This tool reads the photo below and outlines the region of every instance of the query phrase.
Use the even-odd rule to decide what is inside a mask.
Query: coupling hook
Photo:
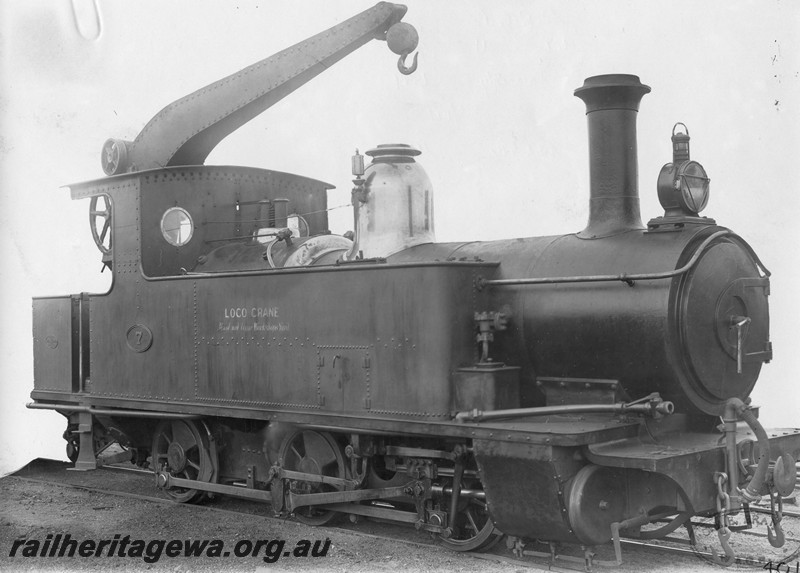
[[[718,530],[718,535],[720,543],[724,552],[724,557],[719,555],[718,554],[715,548],[712,547],[712,559],[716,564],[724,566],[729,566],[736,562],[736,556],[728,541],[730,537],[731,533],[728,527],[724,526]]]
[[[785,536],[782,527],[779,522],[774,522],[775,530],[774,535],[771,527],[767,526],[767,534],[769,543],[774,547],[778,548],[783,546],[785,543]]]
[[[769,543],[774,547],[782,547],[785,543],[785,536],[781,525],[782,515],[782,498],[780,493],[775,492],[770,486],[769,492],[772,522],[774,529],[767,525],[767,535]],[[776,506],[776,498],[777,500],[777,509]]]

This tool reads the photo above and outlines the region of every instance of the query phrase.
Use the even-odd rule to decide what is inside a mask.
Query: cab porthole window
[[[161,229],[163,236],[168,243],[175,246],[183,246],[189,242],[193,234],[193,222],[191,217],[187,211],[180,207],[171,207],[163,215],[161,221]]]

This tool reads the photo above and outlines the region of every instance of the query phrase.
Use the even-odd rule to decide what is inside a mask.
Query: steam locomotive
[[[403,20],[405,6],[384,3],[168,105],[150,120],[134,141],[108,139],[100,154],[104,177],[70,186],[72,199],[90,199],[90,229],[114,280],[109,292],[33,299],[34,387],[30,408],[53,409],[67,417],[67,453],[81,471],[124,460],[153,469],[158,487],[179,502],[196,502],[219,493],[267,502],[277,514],[292,514],[306,524],[323,524],[343,514],[393,520],[430,532],[455,551],[484,550],[507,534],[519,552],[532,541],[581,545],[591,561],[591,547],[613,542],[620,560],[619,537],[657,538],[667,535],[697,515],[716,515],[724,563],[733,563],[728,517],[767,495],[773,509],[770,543],[781,546],[780,500],[794,489],[800,430],[765,431],[748,399],[764,363],[772,359],[768,315],[769,273],[745,239],[700,213],[708,201],[709,177],[691,157],[688,130],[680,123],[672,131],[673,156],[658,176],[658,196],[665,213],[643,224],[639,213],[636,120],[640,100],[651,90],[634,75],[591,76],[574,92],[586,105],[590,147],[590,219],[586,228],[574,234],[483,242],[435,243],[432,184],[417,159],[421,152],[407,144],[384,144],[352,157],[354,232],[339,237],[328,230],[327,183],[299,175],[246,167],[203,165],[208,154],[226,136],[371,39],[386,40],[404,74],[414,73],[417,32]]]

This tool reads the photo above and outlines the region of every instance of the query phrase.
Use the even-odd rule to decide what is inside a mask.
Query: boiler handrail
[[[613,275],[596,275],[557,277],[551,277],[487,280],[480,276],[476,281],[476,286],[480,289],[487,287],[569,283],[596,282],[605,282],[622,281],[633,288],[635,281],[668,279],[684,274],[693,268],[698,261],[701,255],[710,245],[713,241],[721,237],[735,234],[731,231],[726,229],[715,232],[707,237],[684,266],[670,271],[650,273],[624,273]],[[751,248],[745,244],[746,248],[757,264],[767,277],[771,274],[766,268]]]

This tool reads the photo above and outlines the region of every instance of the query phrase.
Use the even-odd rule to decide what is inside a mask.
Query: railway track
[[[180,504],[159,494],[153,486],[153,475],[150,471],[122,465],[107,466],[96,472],[67,472],[68,463],[49,460],[37,460],[7,478],[55,487],[65,487],[96,493],[175,506]],[[609,547],[600,548],[593,562],[596,570],[632,571],[641,570],[630,562],[651,560],[653,554],[683,557],[695,561],[699,559],[713,563],[715,559],[714,550],[719,549],[713,520],[692,519],[698,544],[692,547],[688,539],[671,536],[664,540],[644,541],[633,539],[622,539],[623,565],[618,568],[613,561],[613,550]],[[776,566],[783,563],[781,570],[794,571],[795,564],[800,558],[800,512],[787,508],[783,513],[786,542],[783,550],[772,548],[767,541],[767,534],[755,529],[737,531],[737,566],[762,568],[771,562]],[[469,557],[535,570],[566,571],[585,570],[584,560],[579,551],[552,554],[546,558],[547,548],[538,547],[533,556],[528,549],[531,545],[515,552],[509,544],[500,543],[488,553],[468,553]],[[321,531],[345,531],[367,539],[378,539],[431,549],[437,545],[435,541],[407,527],[375,520],[349,520],[343,525],[330,525],[317,528]],[[195,506],[204,511],[239,515],[243,514],[256,515],[266,520],[283,521],[262,511],[265,506],[231,498],[225,498],[214,503]],[[770,510],[755,506],[750,511],[756,516],[768,514]],[[753,517],[754,526],[761,527],[769,518]],[[141,493],[148,490],[147,483],[153,494]]]

